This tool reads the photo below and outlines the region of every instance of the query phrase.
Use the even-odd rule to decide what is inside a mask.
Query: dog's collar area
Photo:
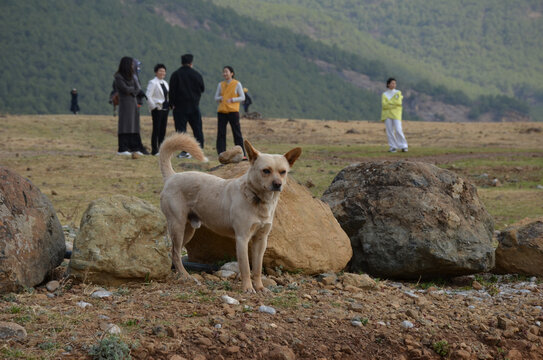
[[[267,202],[262,199],[262,198],[258,196],[256,192],[252,190],[249,186],[246,186],[245,189],[244,194],[250,201],[253,205],[259,205]]]

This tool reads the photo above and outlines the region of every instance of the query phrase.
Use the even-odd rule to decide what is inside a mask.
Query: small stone
[[[112,324],[108,324],[106,328],[106,331],[110,334],[114,335],[118,335],[121,334],[121,330],[118,325]]]
[[[413,323],[409,321],[406,320],[401,323],[401,327],[405,329],[409,329],[414,327]]]
[[[212,344],[211,340],[207,338],[203,337],[199,337],[196,341],[198,343],[205,346],[211,346]]]
[[[337,280],[337,276],[335,274],[323,273],[325,274],[320,274],[317,278],[318,281],[325,285],[330,285],[334,284]]]
[[[239,305],[240,303],[239,301],[227,295],[222,295],[221,298],[224,302],[230,305]]]
[[[91,294],[91,297],[96,298],[102,298],[111,297],[112,295],[112,293],[108,291],[104,290],[97,290]]]
[[[362,325],[363,325],[361,321],[360,321],[355,320],[351,321],[351,324],[356,327],[362,327]]]
[[[240,347],[238,346],[230,346],[225,349],[225,351],[226,353],[231,355],[232,354],[238,353],[240,351]]]
[[[265,358],[267,359],[286,360],[294,360],[297,358],[296,357],[293,351],[287,347],[276,345],[275,345]]]
[[[276,310],[272,307],[267,306],[263,305],[262,305],[257,309],[261,312],[267,313],[273,315],[277,314],[276,313]]]
[[[221,266],[220,270],[231,271],[237,273],[241,272],[240,271],[238,262],[235,261],[226,263],[222,266]]]
[[[472,283],[472,288],[476,290],[482,290],[483,288],[483,286],[476,280],[475,279]]]
[[[82,301],[78,301],[76,305],[83,309],[89,306],[92,306],[92,304]]]
[[[220,270],[214,273],[214,274],[219,277],[222,278],[231,279],[235,279],[237,275],[237,273],[233,271],[225,270]]]
[[[53,281],[49,281],[46,285],[46,289],[50,292],[54,292],[55,291],[60,287],[60,283],[58,281],[54,280]]]
[[[222,327],[222,325],[220,324],[216,324],[215,323],[214,328],[219,329],[223,328]]]
[[[15,323],[10,322],[6,322],[0,321],[0,339],[5,340],[13,339],[18,340],[22,340],[26,338],[27,334],[25,328]]]
[[[55,296],[55,294],[53,293],[48,293],[45,295],[49,298],[54,298]]]

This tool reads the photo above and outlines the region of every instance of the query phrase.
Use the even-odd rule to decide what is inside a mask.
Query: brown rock
[[[463,349],[457,349],[459,350],[455,350],[452,354],[452,358],[455,359],[469,360],[472,358],[470,353],[467,351]]]
[[[519,350],[515,349],[511,349],[513,350],[508,351],[506,358],[510,360],[522,360],[523,358],[522,354]]]
[[[230,149],[227,150],[219,154],[218,161],[222,164],[238,163],[242,161],[243,157],[243,149],[238,144]]]
[[[96,284],[117,285],[130,281],[166,278],[171,272],[171,243],[166,234],[166,221],[161,211],[148,203],[138,198],[121,195],[117,195],[93,201],[88,207],[82,218],[79,232],[74,242],[74,248],[68,268],[69,273],[82,280],[91,281]]]
[[[266,359],[273,360],[295,360],[296,358],[295,354],[294,353],[290,348],[283,346],[275,345],[269,353]]]
[[[364,289],[375,289],[377,286],[376,282],[368,275],[364,274],[345,273],[338,278],[344,285],[349,285]]]
[[[287,184],[282,192],[275,213],[273,227],[269,236],[267,249],[264,256],[264,267],[269,268],[282,267],[286,270],[301,270],[305,273],[314,274],[329,271],[338,271],[343,270],[352,255],[350,241],[337,222],[327,205],[312,196],[306,188],[296,182],[293,178],[289,178]],[[236,256],[234,239],[218,236],[203,226],[197,230],[193,239],[186,246],[190,261],[211,263]],[[230,164],[221,167],[212,173],[223,178],[233,178],[238,177],[245,173],[249,166],[247,162],[236,164]]]
[[[65,240],[63,230],[50,201],[33,183],[4,167],[0,167],[0,246],[2,258],[0,262],[0,293],[19,291],[23,287],[32,287],[41,283],[49,272],[61,264],[64,258],[65,250]]]
[[[496,250],[496,266],[494,271],[498,273],[515,273],[527,275],[543,276],[543,217],[533,219],[526,218],[508,227],[498,235],[498,247]]]
[[[476,290],[480,290],[484,288],[483,287],[478,281],[474,280],[471,285],[472,285],[472,288]]]

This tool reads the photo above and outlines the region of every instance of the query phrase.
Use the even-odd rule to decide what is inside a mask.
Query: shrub
[[[129,346],[125,343],[117,336],[110,336],[104,339],[103,339],[96,345],[92,346],[89,352],[93,359],[100,360],[120,360],[131,359]]]

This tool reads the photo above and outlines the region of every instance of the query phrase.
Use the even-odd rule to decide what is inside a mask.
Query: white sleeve
[[[243,102],[245,99],[245,95],[243,89],[242,84],[238,81],[236,88],[236,93],[240,96],[232,98],[232,102]]]
[[[220,102],[222,100],[222,96],[220,95],[221,93],[221,83],[219,83],[215,94],[215,101]]]
[[[150,110],[152,110],[156,108],[157,106],[153,99],[152,95],[154,91],[155,83],[153,80],[150,80],[147,87],[146,93],[148,105]]]

